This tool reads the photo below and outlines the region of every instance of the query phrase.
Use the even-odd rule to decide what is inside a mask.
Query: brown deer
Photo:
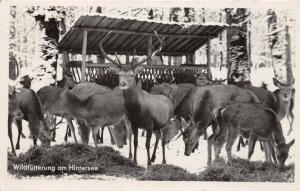
[[[193,90],[183,102],[177,112],[178,115],[183,116],[182,121],[183,128],[182,131],[183,138],[185,145],[185,150],[184,155],[189,156],[196,146],[198,142],[200,136],[204,134],[208,126],[212,125],[212,129],[214,132],[215,127],[211,113],[221,105],[231,100],[243,102],[251,102],[258,103],[259,101],[257,97],[250,91],[231,85],[211,85],[213,86],[201,87],[197,87],[193,89]],[[191,116],[191,120],[186,121],[189,117],[187,116]]]
[[[72,90],[64,89],[57,97],[52,103],[52,107],[48,108],[50,113],[62,113],[70,117],[75,118],[78,120],[83,120],[87,127],[92,129],[92,133],[95,146],[97,147],[98,144],[97,135],[100,127],[114,125],[119,123],[124,117],[124,113],[125,113],[123,96],[121,90],[117,89],[112,90],[109,88],[105,91],[91,94],[90,96],[86,96],[82,97]]]
[[[126,114],[131,123],[131,125],[134,137],[134,162],[137,163],[138,130],[139,129],[145,129],[147,133],[146,134],[146,144],[145,144],[147,152],[147,164],[151,166],[150,151],[150,142],[153,131],[159,132],[167,123],[173,115],[173,106],[171,100],[165,96],[161,95],[152,95],[138,87],[135,77],[138,72],[143,68],[141,65],[148,60],[153,58],[162,48],[162,41],[155,32],[156,36],[160,42],[159,48],[152,53],[152,55],[142,60],[137,62],[134,57],[131,62],[124,65],[122,65],[117,56],[117,61],[113,60],[103,49],[103,41],[107,38],[110,32],[100,41],[99,45],[101,53],[105,56],[105,58],[111,62],[111,66],[118,72],[119,76],[119,85],[122,90],[122,92]],[[162,140],[163,158],[163,163],[166,163],[165,156],[165,144]],[[155,148],[157,147],[158,141],[155,141]]]
[[[230,102],[225,104],[219,109],[214,112],[216,121],[218,125],[217,129],[208,143],[208,162],[210,165],[211,159],[211,148],[213,142],[218,142],[219,146],[217,150],[216,157],[218,157],[221,148],[226,139],[226,148],[227,156],[229,161],[232,159],[231,150],[233,144],[239,134],[248,138],[249,138],[248,155],[248,159],[249,161],[253,153],[256,140],[259,140],[267,143],[272,155],[275,164],[277,164],[279,168],[283,168],[289,152],[290,147],[294,144],[294,140],[293,140],[287,144],[283,135],[282,128],[279,120],[276,114],[273,110],[268,108],[261,104],[246,103],[234,102]]]
[[[12,154],[15,155],[16,155],[16,153],[14,147],[12,136],[12,123],[14,119],[18,120],[22,120],[22,119],[24,116],[23,112],[21,110],[18,105],[18,101],[17,98],[16,93],[20,93],[13,85],[9,85],[8,91],[9,90],[8,108],[8,134],[10,141],[12,150]]]
[[[292,127],[294,119],[294,115],[292,111],[293,110],[294,102],[294,96],[295,90],[293,87],[295,81],[294,80],[289,84],[285,84],[278,81],[277,79],[273,78],[273,82],[276,87],[278,87],[278,89],[273,92],[270,91],[265,88],[252,86],[251,83],[243,82],[239,82],[239,78],[233,78],[232,80],[232,84],[251,90],[259,99],[263,105],[264,104],[267,107],[272,109],[276,112],[279,119],[280,120],[281,120],[286,117],[289,121],[290,127],[288,135],[292,130]]]
[[[42,145],[49,146],[50,146],[51,137],[50,136],[50,129],[48,125],[46,123],[44,118],[44,114],[41,107],[39,100],[36,94],[32,89],[23,88],[19,88],[17,89],[21,92],[16,94],[17,99],[18,103],[18,106],[21,110],[23,114],[23,118],[21,119],[16,119],[16,124],[18,128],[18,138],[16,146],[16,150],[20,148],[20,138],[22,130],[22,119],[28,121],[29,128],[33,138],[33,142],[35,146],[37,143],[37,139],[39,139],[42,143]],[[9,120],[9,127],[11,126],[12,120]]]
[[[273,82],[276,87],[278,87],[278,89],[273,92],[270,91],[263,87],[255,87],[248,83],[244,84],[243,83],[235,84],[237,82],[234,82],[234,84],[249,90],[255,94],[258,98],[262,104],[276,112],[278,119],[281,120],[286,117],[289,121],[290,127],[288,134],[288,136],[291,132],[294,119],[294,115],[292,111],[294,106],[294,95],[295,91],[293,87],[294,81],[294,79],[290,85],[281,83],[277,79],[273,78]],[[239,141],[239,142],[237,150],[241,149],[240,148],[240,143],[242,143],[242,137]],[[238,80],[239,79],[233,78],[234,81]]]

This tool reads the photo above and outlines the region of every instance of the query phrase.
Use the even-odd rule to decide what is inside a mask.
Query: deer
[[[138,130],[139,129],[146,129],[146,142],[145,146],[147,151],[147,164],[148,168],[151,164],[150,153],[150,143],[153,131],[158,132],[169,122],[173,115],[173,105],[170,99],[165,96],[161,95],[154,95],[147,92],[141,89],[137,84],[135,77],[143,68],[142,64],[151,59],[162,49],[163,42],[155,31],[155,34],[160,43],[159,48],[150,55],[138,62],[133,56],[131,62],[122,65],[116,54],[117,62],[113,59],[107,54],[103,48],[103,41],[111,34],[111,30],[105,36],[99,43],[99,47],[102,55],[108,60],[110,61],[110,68],[119,74],[119,86],[121,90],[124,101],[125,113],[131,123],[131,126],[134,137],[134,151],[133,162],[137,163]],[[164,164],[166,163],[165,154],[165,142],[162,141],[163,160],[162,163]],[[157,147],[158,137],[155,142],[155,150]]]
[[[211,113],[221,105],[231,100],[243,102],[259,103],[258,99],[251,91],[243,89],[233,85],[211,85],[213,86],[201,87],[195,87],[193,90],[183,102],[176,113],[184,117],[181,118],[181,133],[185,145],[185,149],[184,154],[188,157],[197,145],[200,136],[204,134],[208,126],[212,125],[212,130],[214,131],[216,127],[216,123],[213,123],[213,119]]]
[[[290,127],[288,134],[288,136],[291,132],[294,119],[294,115],[292,111],[293,110],[294,102],[294,97],[295,89],[293,88],[294,80],[289,84],[285,84],[278,81],[277,79],[273,78],[273,82],[276,87],[278,87],[279,88],[272,92],[263,87],[256,87],[251,85],[251,83],[247,82],[245,83],[239,82],[237,78],[233,78],[233,84],[238,85],[236,86],[242,87],[249,90],[255,94],[259,99],[262,104],[271,109],[276,113],[280,121],[286,117],[289,121]],[[240,149],[240,144],[241,142],[243,146],[244,145],[242,139],[242,137],[239,141],[239,142],[237,150],[239,151]]]
[[[122,93],[120,89],[116,89],[112,90],[106,86],[107,89],[100,92],[93,93],[89,96],[81,96],[75,92],[73,88],[72,90],[65,89],[59,94],[55,100],[53,100],[52,105],[49,109],[49,113],[62,113],[70,117],[83,121],[87,128],[91,128],[92,132],[92,135],[95,147],[98,147],[98,142],[97,135],[100,127],[114,125],[119,123],[124,117],[125,110],[124,107],[124,102]],[[85,132],[81,128],[80,134]],[[83,83],[82,86],[87,85]]]
[[[251,91],[260,99],[260,101],[268,107],[274,110],[277,114],[280,121],[286,117],[288,119],[290,127],[288,134],[290,134],[292,130],[293,120],[294,122],[294,115],[292,111],[294,106],[294,98],[295,90],[293,87],[295,81],[294,78],[290,84],[285,84],[281,82],[275,78],[273,78],[273,83],[278,89],[272,92],[262,87],[256,87],[251,85],[251,83],[243,83],[239,82],[239,78],[233,78],[232,83],[240,87],[242,87]]]
[[[9,94],[8,105],[8,135],[10,140],[12,152],[13,155],[16,155],[15,148],[14,150],[14,145],[12,137],[12,123],[14,119],[19,120],[21,120],[24,116],[23,112],[21,110],[18,105],[18,101],[17,98],[16,93],[20,93],[20,91],[16,89],[16,87],[12,85],[9,85],[8,90]],[[10,84],[12,84],[11,82]]]
[[[16,124],[18,128],[18,138],[16,146],[16,150],[20,148],[20,138],[22,130],[22,119],[28,121],[29,125],[30,133],[32,134],[33,138],[33,144],[37,146],[37,139],[41,140],[42,146],[50,146],[51,137],[50,136],[50,129],[46,123],[44,118],[44,114],[41,107],[39,100],[36,94],[32,89],[22,88],[17,88],[20,93],[16,93],[17,103],[18,101],[18,106],[22,112],[24,117],[16,119]],[[10,130],[13,120],[9,119],[9,123],[8,126]]]
[[[232,160],[231,150],[234,142],[238,135],[239,135],[249,138],[248,153],[248,159],[249,161],[254,151],[255,142],[259,140],[267,143],[274,162],[280,169],[283,169],[286,160],[290,149],[295,141],[294,139],[287,144],[282,131],[282,127],[279,119],[276,113],[271,109],[266,107],[262,104],[245,103],[229,101],[212,113],[217,124],[217,129],[208,143],[208,164],[211,164],[211,150],[213,142],[218,142],[217,152],[215,152],[216,158],[217,158],[224,143],[226,142],[226,149],[228,161]]]
[[[48,114],[59,116],[63,116],[66,117],[67,122],[69,126],[71,129],[74,139],[76,143],[78,142],[76,138],[75,131],[75,129],[72,122],[73,118],[73,117],[68,115],[68,113],[60,112],[60,110],[55,108],[55,107],[56,106],[52,104],[56,101],[55,100],[60,98],[59,95],[65,90],[69,90],[69,88],[62,88],[50,86],[46,86],[37,91],[44,109],[47,113]],[[103,93],[112,90],[108,87],[99,85],[95,83],[91,82],[86,82],[88,83],[80,83],[74,86],[70,91],[71,92],[75,94],[82,100],[88,99],[91,95],[98,93]],[[86,127],[85,126],[84,122],[80,121],[80,119],[76,119],[79,126],[83,126],[84,129]],[[86,144],[88,143],[88,139],[86,138],[81,140]],[[65,140],[66,142],[66,138],[67,134],[66,132]],[[113,138],[110,139],[113,140]]]
[[[52,133],[52,141],[55,141],[56,129],[56,127],[61,121],[58,123],[56,123],[55,117],[53,119],[53,116],[65,117],[68,125],[70,127],[75,143],[78,143],[75,133],[75,129],[72,122],[72,118],[65,116],[61,113],[55,112],[50,113],[49,111],[52,106],[53,101],[56,99],[57,99],[57,97],[63,90],[63,88],[61,88],[53,86],[45,86],[43,87],[37,91],[37,94],[41,103],[42,107],[43,110],[46,115],[46,118],[49,124],[52,124],[49,126],[53,126]],[[64,140],[67,141],[67,130],[65,135]]]

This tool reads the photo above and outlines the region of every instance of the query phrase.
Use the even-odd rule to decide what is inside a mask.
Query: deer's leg
[[[151,159],[151,162],[154,162],[156,158],[156,152],[160,137],[161,133],[159,130],[154,132],[156,139],[155,143],[154,148]]]
[[[220,157],[221,150],[226,141],[226,135],[223,134],[226,132],[222,132],[222,135],[218,136],[216,140],[214,142],[213,140],[214,149],[215,159],[219,159]]]
[[[67,124],[66,132],[64,137],[64,141],[67,142],[68,137],[69,125]]]
[[[89,139],[91,127],[87,126],[84,121],[78,120],[77,119],[78,127],[78,131],[81,138],[81,142],[85,145],[88,145],[89,141]]]
[[[73,125],[72,120],[71,118],[66,118],[68,125],[70,128],[74,138],[75,143],[78,143],[75,132],[75,129]]]
[[[128,135],[129,147],[129,159],[132,159],[132,134],[130,134]]]
[[[237,151],[240,151],[241,144],[244,148],[245,146],[245,144],[243,139],[240,135],[239,140],[237,147]]]
[[[53,142],[57,141],[55,140],[56,134],[56,117],[54,116],[53,115],[50,119],[50,117],[47,113],[46,118],[46,120],[49,121],[50,127],[52,131],[52,135],[51,140]]]
[[[97,126],[91,126],[92,130],[93,142],[94,140],[95,147],[98,147],[97,132],[99,131],[99,127]]]
[[[129,159],[133,158],[132,157],[132,134],[131,123],[127,117],[128,116],[124,115],[123,120],[125,124],[127,133],[127,135],[129,143]]]
[[[134,157],[133,161],[136,165],[137,163],[137,153],[138,139],[138,128],[135,127],[131,130],[133,130],[134,138]]]
[[[227,142],[225,148],[226,148],[227,156],[229,163],[232,159],[232,153],[231,155],[232,145],[233,145],[235,140],[237,137],[237,133],[235,129],[231,128],[228,129]]]
[[[257,139],[258,138],[250,133],[249,138],[248,153],[248,159],[249,161],[254,151],[254,149]]]
[[[269,140],[268,145],[269,154],[270,152],[273,159],[274,164],[277,165],[278,165],[278,164],[275,153],[274,148],[274,146]]]
[[[8,135],[10,140],[12,152],[13,155],[17,155],[16,154],[14,147],[12,135],[12,127],[13,117],[9,115],[8,118]]]
[[[145,145],[147,152],[147,165],[149,166],[151,165],[150,154],[150,143],[152,135],[153,131],[152,133],[152,127],[151,129],[146,131],[146,141]]]
[[[262,144],[264,148],[264,151],[263,149],[265,156],[265,161],[270,162],[272,162],[271,153],[270,149],[269,148],[268,142],[264,142],[266,141],[262,142]]]
[[[105,127],[103,127],[105,126],[101,127],[101,134],[100,139],[100,143],[103,144],[103,140],[104,130]]]
[[[166,140],[165,136],[166,138],[166,136],[164,132],[161,133],[163,133],[162,136],[162,142],[161,140],[162,147],[162,151],[163,157],[162,164],[166,164],[165,150]],[[159,136],[160,138],[160,135]]]
[[[110,134],[111,144],[114,145],[115,145],[115,142],[112,134],[110,128],[108,128],[109,134]]]
[[[289,122],[290,127],[287,135],[291,135],[290,134],[293,130],[294,115],[292,111],[290,111],[287,116],[287,118]]]
[[[211,164],[212,156],[211,158],[212,153],[211,155],[212,151],[212,145],[215,137],[214,134],[210,136],[207,141],[208,145],[208,149],[207,152],[208,150],[208,155],[207,164],[210,165]]]
[[[26,137],[23,132],[21,132],[21,136],[22,138],[26,138]]]
[[[20,137],[22,133],[22,120],[16,120],[16,122],[18,130],[18,136],[16,146],[16,150],[20,149]]]

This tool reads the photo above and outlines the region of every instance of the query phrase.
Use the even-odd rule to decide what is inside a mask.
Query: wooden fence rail
[[[195,83],[196,77],[200,75],[207,74],[207,65],[179,66],[153,65],[145,65],[143,70],[136,76],[137,80],[141,80],[142,84],[142,88],[149,92],[154,83],[156,79],[157,83],[168,82],[174,78],[175,78],[175,83]],[[85,82],[95,82],[102,85],[105,85],[111,88],[117,87],[119,83],[118,80],[118,75],[109,69],[109,64],[104,63],[102,64],[95,64],[87,61],[86,66],[86,73]],[[81,61],[72,61],[65,64],[71,73],[74,81],[79,83],[81,80]]]

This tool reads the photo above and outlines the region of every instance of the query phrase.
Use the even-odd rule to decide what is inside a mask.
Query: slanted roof
[[[112,33],[105,41],[103,45],[104,48],[107,53],[112,54],[116,52],[119,54],[133,54],[133,50],[136,49],[136,55],[147,55],[147,44],[149,36],[153,36],[153,44],[155,48],[159,46],[159,42],[154,35],[154,30],[162,37],[164,37],[164,43],[163,48],[160,54],[176,56],[194,52],[206,43],[209,38],[215,38],[227,25],[223,23],[205,23],[201,24],[166,22],[159,22],[151,20],[139,20],[132,18],[115,18],[102,15],[87,15],[83,16],[80,16],[71,29],[67,33],[59,43],[58,47],[60,52],[65,51],[76,53],[82,53],[83,35],[83,31],[88,30],[87,49],[87,54],[99,54],[99,49],[98,45],[101,39],[106,35],[108,31],[112,31]]]

